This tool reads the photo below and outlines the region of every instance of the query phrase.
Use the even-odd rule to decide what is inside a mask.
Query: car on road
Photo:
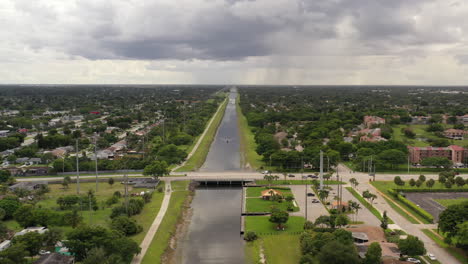
[[[407,258],[406,261],[408,262],[415,263],[419,263],[419,264],[422,262],[420,260],[413,258]]]
[[[316,199],[312,199],[312,203],[320,203],[320,201]]]
[[[430,258],[429,259],[434,261],[438,259],[433,255],[434,254],[429,253],[426,255]]]
[[[51,253],[50,251],[40,250],[39,253],[41,255],[47,255]]]
[[[306,195],[310,197],[311,196],[315,196],[315,194],[314,193],[310,193],[310,192]]]
[[[317,179],[320,178],[316,175],[308,175],[308,177],[313,179]]]
[[[288,177],[295,177],[295,175],[291,174],[289,174]]]
[[[266,171],[262,171],[262,174],[268,174],[272,173],[268,170],[264,170]]]

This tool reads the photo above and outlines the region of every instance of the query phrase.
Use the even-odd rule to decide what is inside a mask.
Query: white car
[[[435,256],[433,254],[429,253],[426,255],[428,256],[430,260],[437,260]]]
[[[41,255],[46,255],[52,253],[50,251],[40,250],[39,253]]]
[[[420,260],[413,258],[407,258],[406,260],[407,262],[416,263],[420,264],[422,262]]]
[[[261,173],[263,174],[269,174],[271,172],[267,170],[266,170]]]

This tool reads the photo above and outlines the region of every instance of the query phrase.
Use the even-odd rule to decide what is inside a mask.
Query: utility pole
[[[408,165],[407,163],[408,167],[408,174],[410,174],[410,156],[408,153]]]
[[[80,194],[80,182],[79,175],[80,177],[79,172],[79,159],[78,150],[79,152],[78,147],[78,139],[76,139],[76,164],[77,176],[76,180],[77,182],[77,194]]]
[[[97,139],[95,136],[95,143],[94,141],[95,145],[94,147],[95,161],[95,165],[96,181],[96,195],[98,191],[98,165],[97,148]]]
[[[128,214],[128,177],[127,173],[125,173],[124,178],[125,187],[124,189],[125,201],[125,205],[127,216]]]
[[[319,176],[320,180],[320,190],[323,190],[323,152],[324,151],[320,150],[320,172]]]

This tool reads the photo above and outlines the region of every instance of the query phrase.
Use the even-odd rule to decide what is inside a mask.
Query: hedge
[[[407,206],[413,210],[426,220],[433,224],[434,220],[433,216],[429,214],[429,213],[422,209],[412,202],[401,195],[397,193],[396,197],[397,199]]]
[[[440,188],[432,189],[428,188],[408,189],[403,189],[397,188],[392,190],[399,192],[468,192],[468,188],[460,188],[462,189],[454,188],[449,189],[447,188]]]

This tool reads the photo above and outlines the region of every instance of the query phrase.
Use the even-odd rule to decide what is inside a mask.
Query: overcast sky
[[[131,84],[135,83],[156,84],[162,83],[229,84],[386,84],[468,85],[468,0],[216,0],[0,0],[0,83],[76,83]]]

